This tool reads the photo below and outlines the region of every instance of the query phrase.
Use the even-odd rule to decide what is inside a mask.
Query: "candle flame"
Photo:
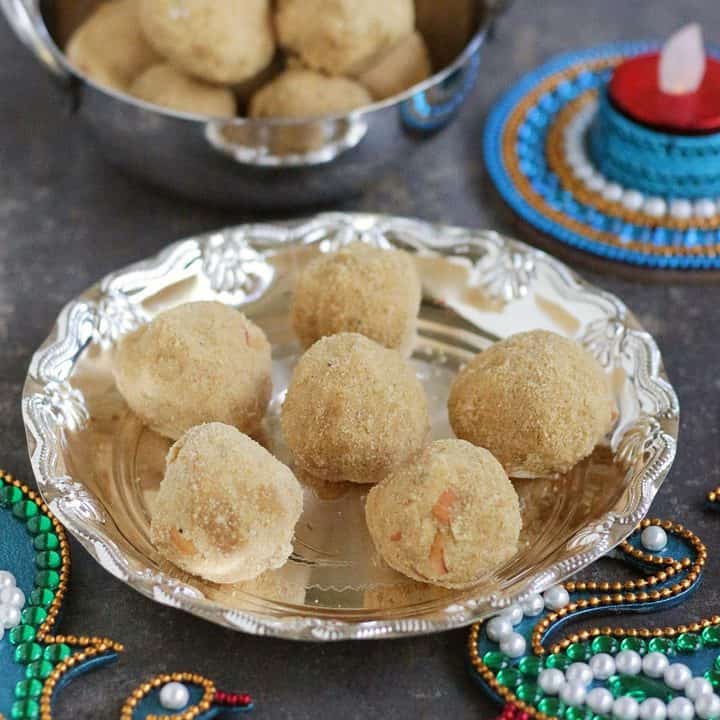
[[[666,42],[661,50],[658,72],[658,79],[660,90],[668,94],[679,95],[696,92],[702,83],[706,67],[706,59],[701,27],[696,23],[691,23],[676,31]]]

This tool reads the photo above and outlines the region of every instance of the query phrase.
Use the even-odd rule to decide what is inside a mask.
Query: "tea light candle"
[[[642,54],[628,59],[616,68],[608,88],[611,100],[619,110],[637,122],[666,132],[684,134],[702,134],[720,130],[720,61],[706,56],[699,24],[691,24],[683,28],[670,37],[660,52]]]

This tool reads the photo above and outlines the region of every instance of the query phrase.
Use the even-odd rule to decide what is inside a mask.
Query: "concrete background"
[[[246,215],[209,209],[165,196],[115,171],[94,152],[44,72],[0,21],[0,438],[0,465],[28,482],[32,482],[19,406],[21,388],[30,356],[46,335],[62,305],[105,273],[152,253],[176,238],[247,219]],[[258,703],[253,718],[283,718],[492,718],[496,710],[469,678],[464,662],[465,630],[410,640],[325,645],[300,644],[236,634],[150,602],[111,577],[73,543],[73,579],[63,624],[64,631],[112,636],[127,645],[119,664],[90,675],[64,691],[58,705],[58,720],[85,720],[117,717],[122,700],[145,678],[166,670],[192,669],[216,680],[220,688],[251,691]],[[687,20],[703,21],[709,41],[720,42],[720,4],[706,0],[608,0],[597,2],[518,0],[499,26],[496,38],[486,49],[478,85],[458,123],[420,147],[398,167],[390,168],[369,191],[338,208],[407,214],[436,221],[500,229],[528,239],[494,193],[483,166],[480,138],[486,113],[501,92],[521,74],[558,52],[614,40],[664,36]],[[622,297],[657,338],[682,405],[681,439],[677,461],[653,508],[653,514],[679,520],[700,534],[712,549],[704,589],[681,609],[647,620],[661,625],[718,611],[714,601],[720,588],[714,551],[720,538],[718,518],[703,508],[704,491],[720,483],[720,446],[718,435],[718,286],[630,282],[607,273],[589,278]]]

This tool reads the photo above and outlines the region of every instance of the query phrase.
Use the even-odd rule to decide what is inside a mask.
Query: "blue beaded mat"
[[[689,199],[690,212],[664,213],[662,217],[645,214],[630,202],[625,206],[618,197],[610,200],[599,190],[595,194],[565,166],[562,144],[564,125],[571,123],[604,89],[614,66],[625,57],[648,51],[656,46],[649,43],[617,43],[559,55],[522,78],[494,107],[487,121],[484,137],[485,160],[491,177],[502,197],[521,218],[548,236],[573,249],[619,263],[656,269],[703,271],[720,269],[720,198],[707,201],[708,208],[693,209]]]

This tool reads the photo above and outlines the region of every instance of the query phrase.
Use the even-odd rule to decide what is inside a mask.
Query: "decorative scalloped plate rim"
[[[565,265],[541,251],[491,231],[473,230],[384,215],[328,213],[300,221],[240,226],[175,242],[157,255],[109,275],[63,308],[51,333],[32,358],[23,393],[23,414],[32,466],[41,495],[59,519],[103,568],[155,602],[181,609],[226,627],[254,634],[315,641],[382,638],[427,634],[465,626],[489,616],[531,592],[539,592],[589,565],[627,537],[646,514],[675,457],[679,408],[675,393],[665,377],[659,350],[651,336],[642,330],[624,304],[614,296],[588,284]],[[106,345],[143,319],[141,309],[133,304],[172,271],[176,280],[200,265],[217,291],[233,292],[233,303],[252,300],[255,290],[251,273],[246,273],[247,256],[231,273],[217,273],[217,263],[207,265],[207,249],[219,246],[248,250],[247,239],[253,238],[253,246],[276,252],[291,243],[311,244],[332,237],[339,243],[359,235],[386,246],[388,232],[405,249],[462,257],[466,247],[481,257],[474,265],[480,288],[503,303],[524,296],[538,267],[552,273],[554,286],[570,297],[599,307],[605,316],[594,351],[597,355],[629,352],[636,364],[632,387],[657,410],[640,416],[627,452],[643,451],[633,466],[632,477],[614,509],[573,536],[566,544],[577,552],[516,582],[511,591],[469,597],[445,607],[442,616],[343,621],[305,615],[279,616],[228,609],[203,597],[197,589],[126,556],[114,539],[105,509],[82,484],[67,475],[60,459],[64,431],[82,424],[87,410],[66,381],[71,375],[77,358],[91,341]],[[589,550],[578,541],[588,532],[596,539]]]

